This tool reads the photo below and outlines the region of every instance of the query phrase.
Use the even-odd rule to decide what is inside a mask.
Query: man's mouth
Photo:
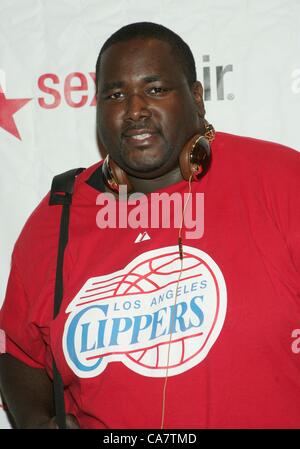
[[[141,134],[138,134],[130,136],[131,139],[139,140],[143,140],[148,138],[151,137],[152,134],[150,133],[145,133]]]
[[[132,129],[127,131],[123,134],[123,138],[127,141],[131,143],[144,143],[146,144],[154,139],[157,134],[158,133],[149,130],[143,129],[138,129],[140,130],[134,129]]]

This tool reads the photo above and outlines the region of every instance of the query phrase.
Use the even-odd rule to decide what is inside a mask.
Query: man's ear
[[[192,92],[200,117],[204,118],[205,114],[205,109],[203,99],[203,89],[202,84],[198,81],[196,81],[192,86]]]

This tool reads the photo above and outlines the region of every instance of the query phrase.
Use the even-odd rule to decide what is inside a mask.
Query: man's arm
[[[30,367],[8,354],[0,355],[0,387],[9,410],[18,428],[36,428],[53,429],[57,428],[54,415],[53,390],[53,384],[45,370]],[[67,428],[72,429],[79,428],[77,421],[73,416],[67,414]]]
[[[10,412],[13,417],[18,428],[39,428],[49,422],[54,415],[53,392],[52,383],[45,370],[30,367],[8,354],[4,354],[0,356],[0,388]],[[51,423],[53,424],[51,428],[56,428],[55,423]]]

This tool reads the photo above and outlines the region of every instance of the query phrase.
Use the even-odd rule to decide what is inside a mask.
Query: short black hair
[[[150,22],[137,22],[125,26],[121,28],[109,37],[103,45],[100,51],[96,64],[96,90],[98,89],[99,71],[102,53],[114,44],[127,41],[132,39],[139,38],[143,39],[154,38],[169,43],[172,50],[177,56],[190,87],[197,80],[195,61],[190,48],[179,35],[162,25]]]

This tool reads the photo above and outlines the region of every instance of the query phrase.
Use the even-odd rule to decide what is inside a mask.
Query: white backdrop
[[[96,143],[94,67],[100,47],[109,35],[123,25],[138,21],[150,21],[160,23],[174,30],[191,46],[196,62],[199,80],[205,83],[206,93],[205,103],[208,120],[212,122],[217,130],[276,141],[300,150],[299,120],[300,116],[300,0],[153,0],[149,3],[136,0],[44,0],[0,0],[0,133],[0,151],[1,163],[0,194],[1,215],[0,230],[0,305],[4,296],[13,245],[27,217],[49,188],[53,175],[71,168],[90,165],[100,159]],[[0,400],[0,428],[10,428]]]

